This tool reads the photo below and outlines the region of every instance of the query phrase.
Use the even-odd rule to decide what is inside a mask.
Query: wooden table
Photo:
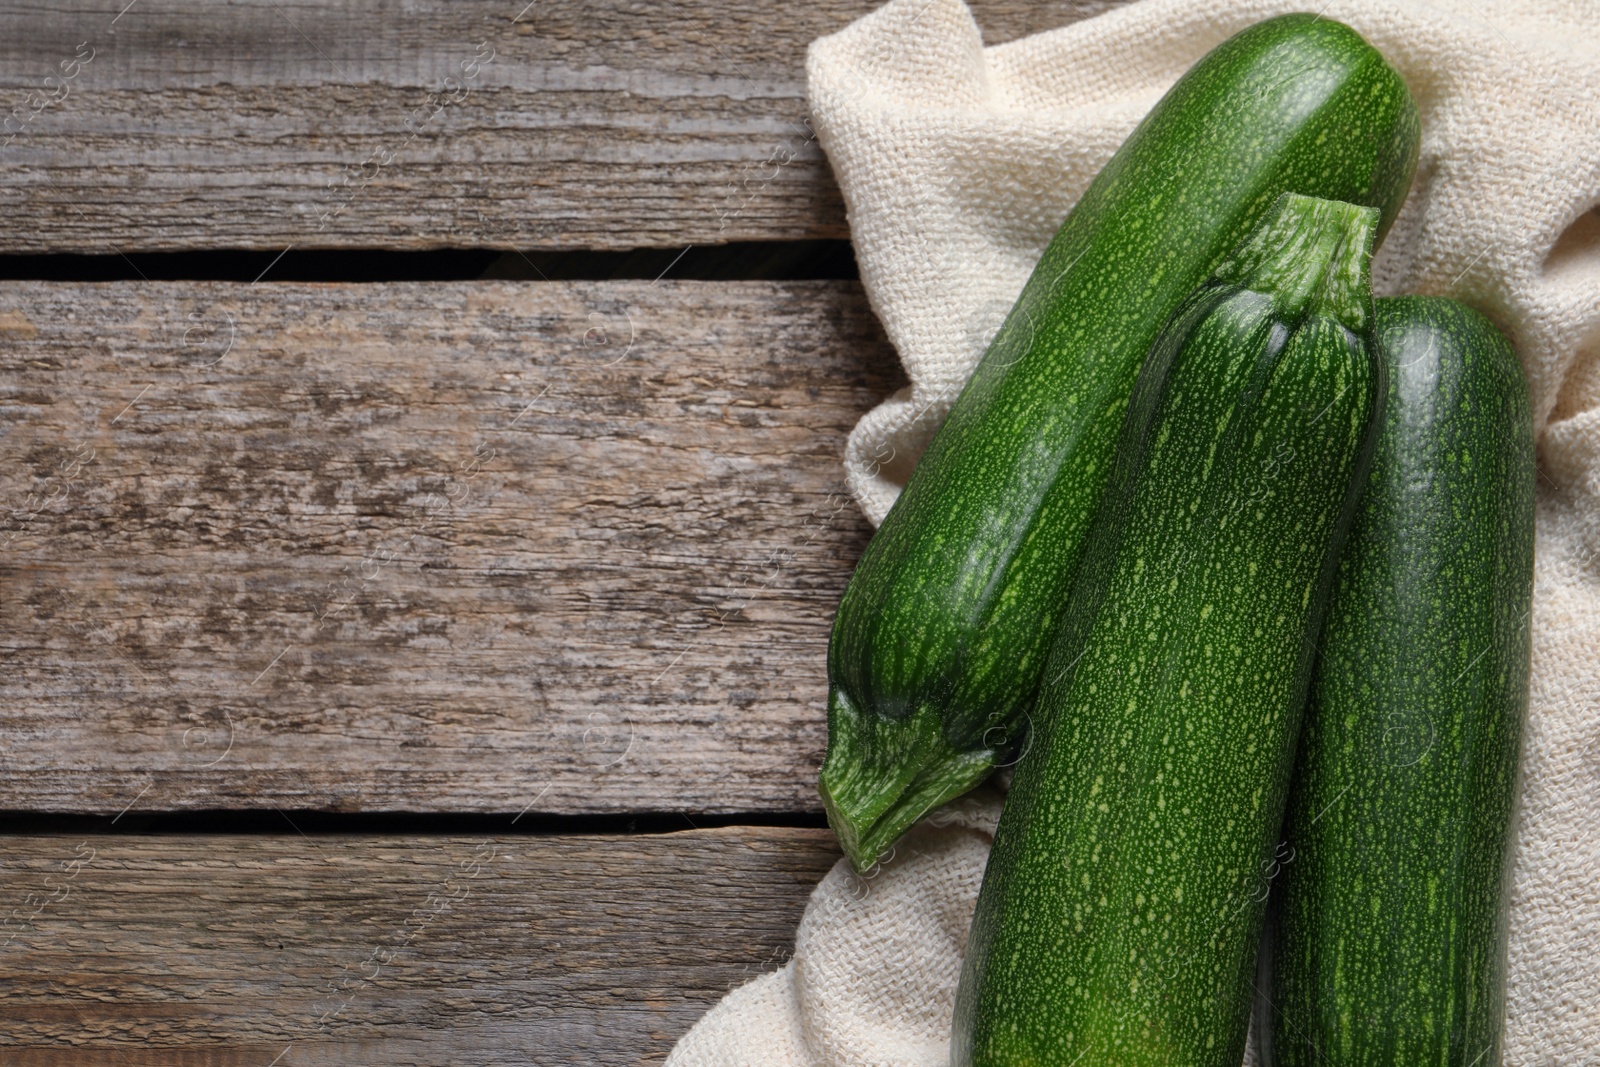
[[[11,111],[0,164],[0,365],[0,845],[0,1061],[9,1064],[654,1064],[723,992],[785,960],[807,893],[838,857],[813,787],[824,743],[824,655],[832,611],[870,530],[844,493],[840,450],[854,420],[902,382],[894,356],[854,279],[811,276],[843,246],[771,244],[848,238],[840,197],[807,120],[804,46],[871,9],[871,0],[764,9],[722,0],[354,3],[73,1],[64,8],[10,3],[0,13],[0,82]],[[991,43],[1065,23],[1107,5],[986,0],[973,8]]]

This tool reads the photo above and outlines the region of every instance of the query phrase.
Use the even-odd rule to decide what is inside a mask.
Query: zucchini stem
[[[818,784],[828,819],[856,871],[866,872],[913,823],[936,807],[976,787],[994,768],[1005,753],[987,747],[958,751],[945,741],[939,709],[925,704],[906,720],[888,720],[859,710],[837,686],[829,692],[829,744]]]
[[[1215,280],[1273,296],[1276,314],[1291,324],[1313,314],[1329,316],[1353,333],[1362,334],[1372,321],[1370,286],[1370,260],[1379,223],[1378,209],[1291,193],[1281,194],[1249,237],[1214,271]]]

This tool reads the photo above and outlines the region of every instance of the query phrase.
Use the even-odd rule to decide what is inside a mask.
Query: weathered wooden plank
[[[736,811],[817,809],[814,780],[824,741],[825,647],[835,603],[870,532],[844,491],[843,438],[860,414],[901,382],[892,354],[855,283],[419,283],[378,286],[29,282],[0,289],[0,797],[1,809],[101,811],[254,807],[423,811]]]
[[[324,4],[301,0],[111,4],[72,0],[62,5],[0,5],[0,168],[0,251],[83,252],[208,248],[361,247],[620,248],[714,243],[743,239],[847,236],[841,201],[807,120],[803,68],[806,45],[874,8],[879,0],[829,0],[803,5],[748,5],[729,0],[559,0],[426,0]],[[1060,25],[1115,5],[1107,0],[977,0],[973,10],[992,41]]]
[[[824,830],[738,828],[638,837],[556,837],[118,836],[0,838],[0,903],[3,907],[0,1059],[16,1067],[210,1065],[617,1064],[656,1064],[679,1036],[731,987],[782,964],[806,898],[837,857],[831,835]]]

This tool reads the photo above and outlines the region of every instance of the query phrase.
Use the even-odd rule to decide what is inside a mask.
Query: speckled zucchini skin
[[[1172,87],[1097,176],[1051,242],[1009,317],[867,549],[840,603],[829,648],[829,744],[819,786],[831,823],[856,867],[868,867],[916,817],[974,786],[1016,749],[1088,527],[1111,470],[1113,447],[1137,370],[1163,323],[1284,190],[1379,207],[1381,236],[1405,199],[1418,152],[1416,105],[1398,74],[1355,32],[1330,18],[1291,14],[1257,24],[1218,46]]]
[[[1266,1063],[1286,1067],[1499,1067],[1503,1010],[1506,884],[1529,674],[1535,471],[1528,387],[1509,344],[1481,314],[1446,298],[1405,297],[1377,301],[1378,337],[1390,368],[1391,394],[1375,464],[1338,572],[1284,830],[1292,857],[1275,892],[1258,1023]]]
[[[1018,764],[979,897],[957,998],[951,1062],[959,1067],[1094,1064],[1098,1067],[1238,1067],[1245,1043],[1256,945],[1322,608],[1371,452],[1384,390],[1383,367],[1370,342],[1371,301],[1366,269],[1377,212],[1314,201],[1289,205],[1292,225],[1265,225],[1252,240],[1280,259],[1203,288],[1188,301],[1152,350],[1130,404],[1111,489],[1090,538],[1047,672],[1034,742]]]

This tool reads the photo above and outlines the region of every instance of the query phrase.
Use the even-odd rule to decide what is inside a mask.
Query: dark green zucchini
[[[865,868],[921,814],[976,785],[1014,750],[1035,697],[1053,630],[1110,471],[1115,439],[1138,368],[1164,322],[1286,190],[1381,208],[1380,238],[1405,198],[1418,153],[1416,106],[1398,74],[1356,32],[1327,18],[1291,14],[1257,24],[1216,47],[1172,87],[1107,164],[1063,223],[1000,331],[868,547],[840,603],[829,648],[829,741],[819,785],[831,824],[856,867]]]
[[[1506,880],[1529,676],[1535,465],[1528,387],[1509,344],[1481,314],[1444,298],[1406,297],[1377,301],[1378,339],[1390,367],[1390,400],[1374,466],[1340,565],[1312,692],[1284,834],[1293,855],[1275,892],[1257,1028],[1266,1062],[1277,1065],[1498,1067],[1503,1010]]]
[[[1384,392],[1383,366],[1372,343],[1368,263],[1378,212],[1352,205],[1288,195],[1248,242],[1185,304],[1153,348],[1128,408],[1111,488],[1089,539],[1042,690],[1035,740],[1018,764],[979,896],[957,997],[951,1062],[959,1067],[1058,1064],[1237,1067],[1243,1054],[1264,898],[1262,866],[1276,842],[1326,593],[1370,458]]]

